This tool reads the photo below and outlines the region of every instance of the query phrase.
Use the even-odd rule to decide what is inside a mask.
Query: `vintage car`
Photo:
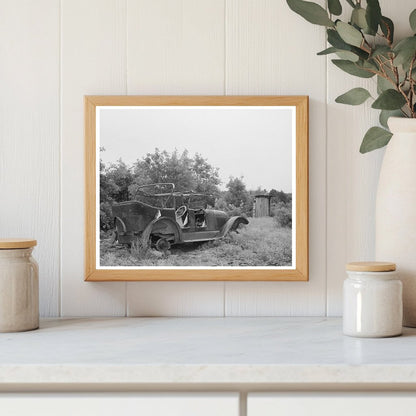
[[[221,238],[231,231],[236,231],[241,224],[248,224],[248,220],[241,216],[235,216],[229,217],[225,212],[207,208],[210,197],[204,194],[189,192],[175,192],[175,186],[171,182],[145,185],[139,187],[133,200],[114,204],[112,208],[115,230],[115,241],[121,244],[131,245],[134,241],[140,241],[144,244],[149,244],[159,250],[164,251],[168,250],[171,245],[184,243],[216,240]]]

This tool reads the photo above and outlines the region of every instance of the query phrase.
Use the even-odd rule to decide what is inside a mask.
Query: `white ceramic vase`
[[[393,135],[386,149],[381,169],[376,202],[376,259],[382,261],[391,261],[397,263],[399,276],[403,283],[404,326],[416,327],[416,119],[391,117],[388,122],[389,127]]]

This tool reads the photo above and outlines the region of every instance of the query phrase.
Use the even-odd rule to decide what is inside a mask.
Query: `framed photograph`
[[[180,280],[308,281],[308,96],[85,96],[86,225],[86,281]]]

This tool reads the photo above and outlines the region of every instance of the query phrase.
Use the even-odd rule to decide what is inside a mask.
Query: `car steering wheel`
[[[177,217],[181,217],[186,213],[187,207],[184,205],[180,206],[175,212],[175,213]]]

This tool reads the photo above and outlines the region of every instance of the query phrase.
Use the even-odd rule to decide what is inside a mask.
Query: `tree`
[[[112,200],[116,202],[121,202],[127,200],[129,197],[129,192],[128,188],[133,182],[133,176],[131,168],[126,165],[120,158],[116,163],[112,163],[105,170],[106,181],[105,182],[107,186],[107,197]]]
[[[230,179],[226,186],[227,190],[224,196],[225,202],[230,205],[232,210],[236,214],[240,214],[252,215],[253,200],[246,188],[246,186],[243,181],[243,177],[230,177]],[[237,211],[231,207],[238,208]]]
[[[138,186],[155,183],[173,183],[177,192],[193,191],[210,195],[216,197],[221,193],[218,187],[221,182],[219,177],[218,168],[213,167],[200,153],[191,158],[186,150],[181,153],[175,150],[171,153],[157,149],[152,153],[148,153],[142,158],[137,160],[132,166],[128,166],[120,158],[117,162],[106,165],[100,158],[100,215],[101,229],[106,230],[112,228],[112,217],[111,208],[113,203],[126,201],[135,197]],[[207,202],[214,206],[214,200]],[[104,148],[100,148],[101,153],[106,150]]]
[[[221,181],[219,177],[219,169],[214,167],[209,164],[207,160],[197,153],[194,157],[193,162],[192,169],[194,173],[196,183],[195,187],[195,191],[198,192],[213,195],[218,195],[218,185],[220,185]]]
[[[112,228],[112,216],[111,207],[114,202],[121,202],[127,200],[129,197],[129,187],[133,181],[133,177],[131,169],[120,159],[115,163],[113,163],[108,166],[100,158],[100,226],[102,230],[106,230]],[[100,148],[100,151],[105,151],[105,148]]]
[[[230,177],[230,179],[226,186],[227,190],[225,197],[226,202],[235,206],[238,207],[246,203],[249,198],[249,195],[247,191],[246,186],[243,181],[243,177],[237,178],[239,177]]]
[[[216,195],[219,191],[218,186],[220,182],[218,173],[218,169],[209,164],[201,155],[197,154],[192,158],[186,150],[180,154],[176,149],[171,153],[157,149],[152,153],[149,153],[143,158],[136,161],[134,165],[134,181],[130,189],[131,197],[140,185],[154,183],[174,183],[176,191],[193,191]]]
[[[275,203],[281,202],[285,204],[291,202],[291,194],[283,192],[284,191],[277,191],[276,189],[272,189],[269,194],[272,198],[272,202],[277,202]]]

